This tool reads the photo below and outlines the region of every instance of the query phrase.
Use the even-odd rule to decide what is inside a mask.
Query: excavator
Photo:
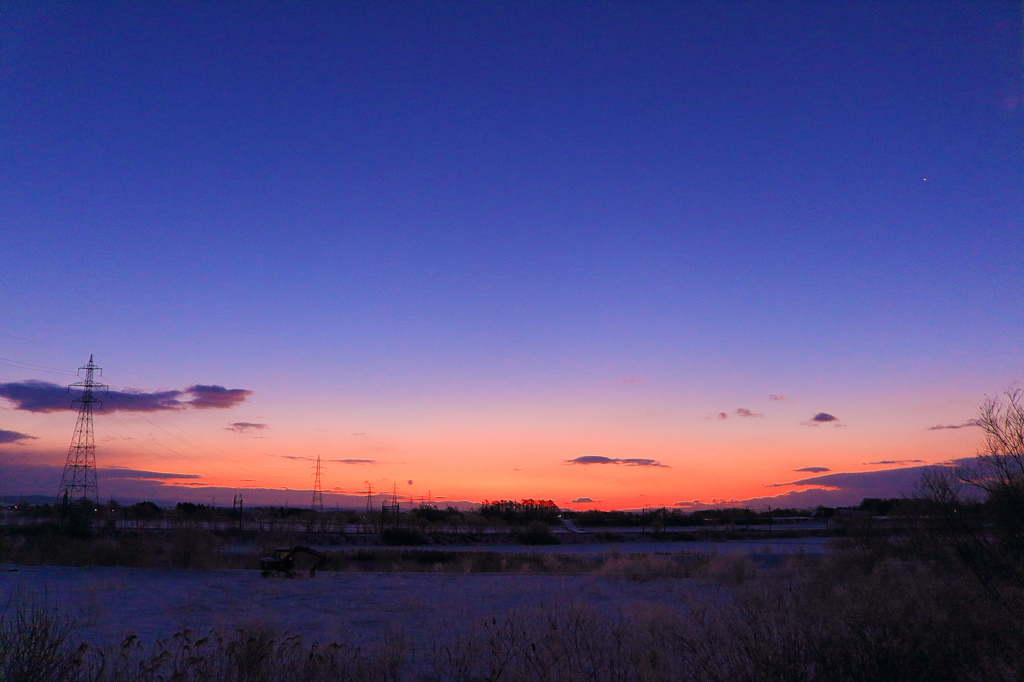
[[[315,558],[316,562],[309,568],[309,577],[314,577],[316,570],[326,565],[329,561],[328,557],[310,548],[303,546],[297,546],[290,548],[275,548],[273,556],[264,557],[260,558],[261,574],[262,578],[277,575],[292,578],[296,577],[295,558],[298,554],[307,554]]]

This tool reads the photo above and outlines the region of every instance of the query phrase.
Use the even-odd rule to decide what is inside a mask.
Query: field
[[[99,645],[116,645],[132,633],[149,645],[162,637],[187,629],[197,633],[251,629],[297,634],[311,640],[346,642],[375,640],[391,629],[413,633],[465,631],[468,626],[523,608],[557,609],[572,602],[581,602],[609,616],[629,604],[681,599],[691,586],[686,580],[627,581],[612,577],[586,575],[320,572],[315,578],[263,579],[258,571],[40,567],[27,567],[0,577],[0,590],[21,600],[51,606],[69,617],[77,635]]]
[[[204,551],[184,557],[200,568],[40,565],[38,561],[4,564],[0,579],[3,602],[2,645],[5,680],[763,680],[1017,679],[1022,657],[1015,617],[1000,611],[989,590],[951,564],[904,557],[861,541],[788,538],[709,542],[581,542],[537,548],[493,543],[485,547],[388,548],[384,547],[323,548],[334,562],[313,577],[262,577],[255,568],[217,568],[218,564],[252,566],[259,549],[244,544],[201,542],[192,533],[192,545]],[[80,546],[68,541],[45,552],[91,547],[102,564],[134,555],[95,538]],[[183,561],[173,537],[161,561]],[[1004,606],[1021,602],[1018,592],[1002,592]]]

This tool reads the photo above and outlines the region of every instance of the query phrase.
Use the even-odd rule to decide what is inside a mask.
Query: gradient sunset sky
[[[278,489],[295,505],[307,504],[315,457],[324,459],[324,490],[357,494],[367,487],[443,501],[539,497],[575,508],[691,505],[783,495],[773,505],[805,500],[810,479],[937,463],[975,454],[981,432],[969,424],[982,400],[1024,381],[1024,197],[1021,2],[3,2],[0,29],[0,494],[56,494],[75,419],[66,387],[92,353],[112,391],[95,420],[101,496],[230,501],[231,490]]]

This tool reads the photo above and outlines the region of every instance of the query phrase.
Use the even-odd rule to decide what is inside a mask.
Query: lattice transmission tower
[[[320,456],[318,453],[315,474],[315,478],[314,487],[312,495],[312,499],[311,510],[318,512],[323,512],[323,497],[321,481],[321,461]]]
[[[95,456],[95,447],[93,425],[93,407],[95,403],[103,404],[95,396],[96,391],[105,392],[108,386],[93,380],[97,369],[102,377],[102,369],[94,364],[92,354],[87,365],[79,368],[79,377],[85,369],[84,380],[69,385],[69,392],[81,389],[81,396],[72,400],[79,405],[79,412],[73,437],[67,456],[58,493],[58,503],[62,503],[65,507],[71,502],[84,498],[99,502]]]

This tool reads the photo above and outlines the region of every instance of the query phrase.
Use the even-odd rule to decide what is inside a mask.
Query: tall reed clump
[[[1015,615],[1021,601],[1000,608],[966,576],[950,575],[931,566],[886,561],[865,572],[843,573],[784,571],[746,577],[739,587],[693,591],[687,597],[635,602],[613,615],[580,601],[545,608],[523,609],[495,618],[459,638],[437,641],[432,652],[430,680],[540,680],[744,682],[788,681],[887,682],[894,680],[1018,680],[1024,678],[1024,651]],[[709,588],[721,579],[711,575]]]
[[[67,621],[59,617],[53,609],[35,604],[17,602],[12,596],[0,612],[0,679],[4,682],[62,682],[66,680],[75,680],[82,667],[82,657],[85,649],[71,647],[71,627]]]
[[[186,629],[147,648],[133,635],[126,637],[119,647],[97,648],[82,644],[75,649],[68,646],[69,628],[50,611],[30,608],[18,610],[10,622],[5,621],[0,642],[0,679],[4,682],[235,682],[396,682],[420,677],[406,675],[409,661],[409,644],[401,633],[390,630],[368,643],[307,643],[300,635],[280,634],[262,627],[228,633],[212,632],[203,636]]]

